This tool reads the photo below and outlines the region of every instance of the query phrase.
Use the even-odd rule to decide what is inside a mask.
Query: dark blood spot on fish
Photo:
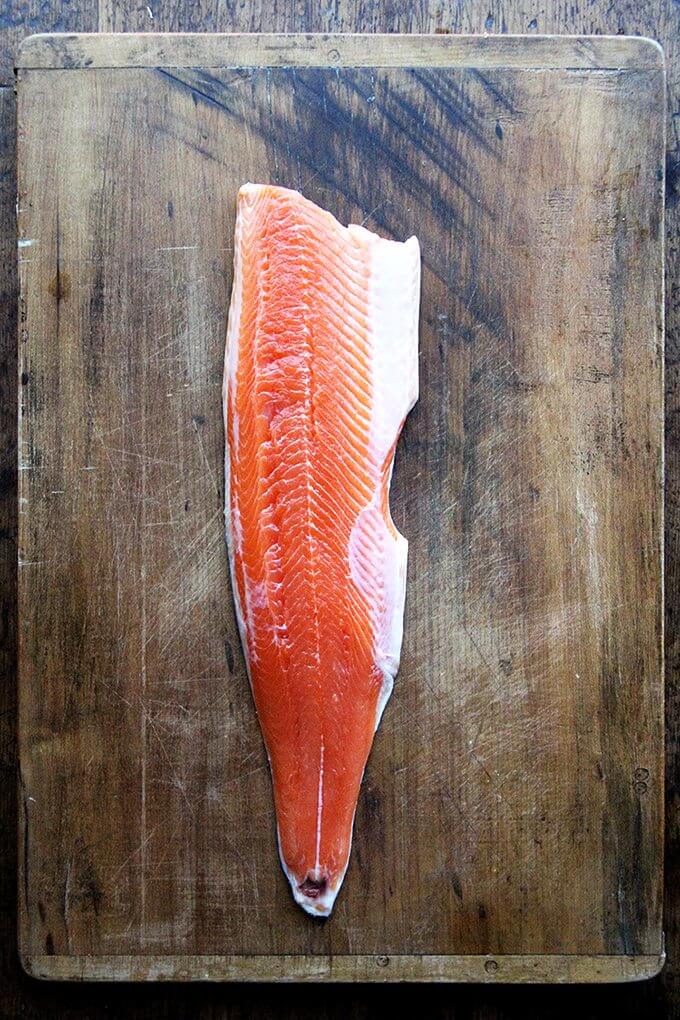
[[[325,891],[327,887],[327,880],[324,878],[318,880],[310,877],[307,877],[298,887],[303,894],[311,899],[315,899]]]

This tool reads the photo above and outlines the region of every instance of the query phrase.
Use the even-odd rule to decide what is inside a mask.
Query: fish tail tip
[[[293,896],[297,904],[309,915],[318,919],[324,919],[329,917],[333,909],[338,890],[332,888],[330,883],[326,877],[317,877],[310,873],[301,883],[293,876],[289,876]]]

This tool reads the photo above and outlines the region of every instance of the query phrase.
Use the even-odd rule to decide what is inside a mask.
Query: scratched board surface
[[[335,40],[221,41],[217,61],[214,37],[101,38],[35,39],[23,48],[19,71],[20,367],[20,535],[21,953],[28,970],[45,977],[410,978],[601,980],[652,974],[662,960],[661,414],[663,70],[656,47],[638,40],[445,39]],[[410,543],[403,660],[363,781],[350,868],[331,920],[315,923],[295,908],[278,862],[269,775],[235,624],[223,536],[224,448],[220,394],[237,188],[247,179],[292,186],[339,217],[401,240],[415,232],[423,251],[419,397],[400,441],[391,497],[393,518]]]

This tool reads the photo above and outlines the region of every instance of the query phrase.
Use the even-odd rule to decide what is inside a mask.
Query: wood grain
[[[8,984],[15,955],[17,901],[16,892],[16,802],[15,797],[17,749],[16,740],[16,654],[17,518],[16,486],[17,318],[16,233],[15,199],[16,191],[14,133],[16,108],[13,90],[0,87],[0,274],[0,445],[0,676],[0,810],[0,905],[0,985]]]
[[[24,70],[20,76],[22,288],[25,304],[21,495],[22,770],[24,787],[23,955],[58,974],[64,957],[240,954],[369,958],[364,977],[374,978],[376,956],[648,956],[660,961],[662,782],[660,565],[663,73],[646,62],[657,49],[647,45],[640,70],[403,69],[201,68]],[[394,477],[393,515],[412,543],[404,664],[364,782],[353,861],[337,914],[323,928],[304,921],[289,900],[275,857],[269,783],[231,612],[221,529],[222,443],[218,397],[234,208],[226,198],[248,176],[297,186],[338,215],[397,237],[417,232],[424,246],[421,402],[407,425]],[[469,980],[471,970],[452,965],[446,976]],[[416,62],[397,41],[394,62]]]

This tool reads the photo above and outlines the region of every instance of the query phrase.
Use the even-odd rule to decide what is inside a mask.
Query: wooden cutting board
[[[660,48],[642,39],[102,35],[33,37],[19,54],[19,256],[21,275],[20,539],[21,951],[26,968],[37,976],[86,979],[601,981],[648,977],[662,965],[662,278],[664,71]],[[237,186],[247,179],[294,186],[339,217],[401,240],[415,232],[422,244],[421,397],[403,432],[392,489],[393,516],[411,544],[403,663],[364,778],[350,870],[331,921],[315,923],[294,906],[277,858],[270,782],[234,620],[223,537],[223,443],[220,392]]]

